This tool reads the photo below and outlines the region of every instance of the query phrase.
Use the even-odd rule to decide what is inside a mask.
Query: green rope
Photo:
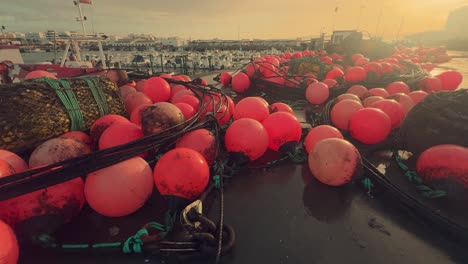
[[[57,95],[64,106],[69,115],[70,119],[71,127],[70,129],[73,131],[78,130],[83,130],[84,128],[83,120],[83,116],[78,105],[78,103],[74,94],[70,87],[68,82],[64,80],[57,80],[45,77],[40,80],[46,82],[50,87],[54,89]]]
[[[367,190],[367,193],[370,194],[374,186],[374,184],[372,182],[370,178],[363,178],[361,181],[361,182],[366,190]]]
[[[107,103],[107,100],[105,95],[96,77],[82,77],[78,78],[86,82],[94,98],[98,108],[101,117],[102,116],[103,116],[110,113],[110,109]]]
[[[149,234],[147,229],[141,229],[137,231],[137,233],[133,236],[129,237],[124,243],[122,249],[123,253],[129,254],[130,253],[142,253],[143,242],[141,239],[142,236],[148,236]]]
[[[445,197],[447,196],[447,192],[443,190],[435,190],[427,185],[423,185],[423,180],[419,177],[415,171],[409,170],[409,167],[405,164],[403,162],[399,154],[397,153],[396,152],[395,159],[397,163],[397,164],[404,173],[405,177],[407,178],[409,182],[416,184],[416,188],[421,194],[424,198],[433,199]]]
[[[287,152],[287,156],[294,162],[298,164],[299,164],[303,163],[307,161],[308,157],[302,147],[296,147],[294,151],[295,152]]]

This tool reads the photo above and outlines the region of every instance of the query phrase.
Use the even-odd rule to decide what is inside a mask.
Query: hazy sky
[[[334,24],[336,29],[359,29],[368,31],[372,35],[382,35],[386,39],[395,39],[402,24],[400,37],[406,34],[422,31],[442,29],[450,11],[468,4],[468,0],[293,0],[120,0],[94,0],[94,4],[83,8],[88,18],[87,27],[91,32],[93,23],[95,31],[104,32],[110,34],[125,35],[129,33],[151,33],[157,36],[176,36],[198,38],[211,38],[215,37],[229,39],[246,38],[284,38],[318,36],[321,30],[331,32]],[[49,29],[64,30],[81,30],[80,25],[74,18],[79,14],[72,0],[0,0],[0,24],[6,26],[9,31],[45,31]],[[338,13],[333,12],[338,6]],[[381,23],[378,27],[379,15]]]

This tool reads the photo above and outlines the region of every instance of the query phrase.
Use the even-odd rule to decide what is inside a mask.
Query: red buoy
[[[364,58],[359,58],[359,59],[355,61],[355,66],[363,66],[371,61],[367,58],[363,57]]]
[[[321,125],[311,129],[307,135],[304,141],[304,145],[306,149],[307,153],[310,153],[311,151],[317,143],[325,139],[330,138],[339,138],[343,139],[343,135],[342,134],[339,130],[334,127],[327,125]]]
[[[308,86],[305,93],[306,98],[309,103],[314,104],[321,104],[325,102],[328,99],[329,95],[329,89],[327,85],[321,82],[317,82],[319,83],[313,83]]]
[[[374,108],[365,108],[357,111],[353,114],[349,122],[349,130],[352,137],[361,142],[365,144],[376,144],[381,142],[387,138],[391,131],[391,119],[382,110]]]
[[[1,159],[0,160],[0,178],[5,177],[12,174],[16,174],[14,173],[16,172],[12,165],[8,163],[8,162]]]
[[[152,104],[152,100],[147,96],[143,93],[139,92],[129,94],[126,98],[124,103],[127,113],[130,114],[136,108],[141,105],[148,104]]]
[[[243,118],[251,118],[261,122],[269,115],[269,106],[263,98],[257,97],[247,97],[239,101],[236,105],[233,116],[234,120],[237,120]]]
[[[356,147],[344,139],[338,138],[329,138],[318,142],[309,154],[308,159],[308,164],[311,172],[315,178],[326,185],[335,186],[341,186],[348,183],[355,178],[359,176],[362,168],[362,162],[360,154]]]
[[[176,85],[171,88],[171,97],[170,95],[171,101],[174,96],[174,95],[180,91],[191,91],[183,85]]]
[[[335,68],[331,70],[326,74],[325,80],[326,79],[336,79],[343,76],[344,74],[342,70]]]
[[[188,148],[176,148],[165,153],[158,161],[155,166],[153,174],[154,180],[157,188],[162,195],[176,196],[190,200],[194,200],[202,194],[208,184],[210,176],[209,167],[206,161],[202,155],[196,151]]]
[[[168,82],[164,79],[159,77],[150,77],[144,84],[144,93],[151,99],[153,103],[169,101],[171,94],[171,89]]]
[[[302,130],[301,125],[295,116],[289,113],[283,112],[275,112],[277,113],[270,114],[262,123],[268,134],[269,138],[269,148],[275,151],[282,150],[286,152],[289,151],[281,149],[287,144],[293,142],[297,143],[300,139],[302,134]]]
[[[350,100],[354,100],[360,103],[361,103],[361,99],[356,95],[355,94],[345,93],[346,94],[342,94],[338,96],[337,95],[337,100],[338,102],[341,101],[349,99]]]
[[[151,105],[152,104],[144,104],[135,108],[130,115],[130,120],[132,123],[138,125],[136,126],[141,126],[141,115],[142,111],[146,109],[147,107]]]
[[[41,70],[36,70],[28,73],[24,78],[25,79],[34,79],[44,77],[48,77],[53,79],[57,79],[57,77],[53,74],[49,72]]]
[[[195,109],[191,106],[189,104],[183,103],[178,103],[174,105],[177,106],[181,111],[183,115],[185,120],[188,120],[193,117],[196,113]]]
[[[116,123],[107,128],[102,134],[99,143],[99,150],[100,150],[126,144],[141,138],[145,136],[144,135],[140,127],[133,123]]]
[[[144,92],[144,85],[146,81],[145,79],[143,80],[141,80],[137,82],[135,87],[138,92]]]
[[[351,58],[352,58],[353,61],[357,61],[359,59],[364,58],[364,55],[360,54],[353,54]]]
[[[246,75],[247,73],[248,77],[252,78],[255,74],[255,73],[259,71],[259,67],[258,64],[252,62],[247,65],[245,71],[246,69]]]
[[[368,76],[370,73],[374,74],[375,77],[380,77],[382,74],[382,67],[379,63],[373,62],[371,62],[364,65],[363,66],[363,67],[367,73]]]
[[[413,100],[414,104],[416,104],[423,100],[426,96],[427,98],[428,93],[423,91],[414,91],[409,94],[409,97]]]
[[[180,97],[188,95],[192,96],[196,96],[195,95],[191,90],[185,89],[187,90],[182,90],[178,91],[171,97],[170,102],[173,103],[175,102],[173,101],[177,101]]]
[[[284,103],[278,102],[270,105],[270,113],[281,112],[285,112],[289,113],[293,115],[295,115],[294,110],[288,105]]]
[[[93,144],[97,145],[99,139],[104,130],[108,128],[111,125],[118,122],[130,122],[129,120],[122,116],[114,114],[109,114],[101,117],[96,120],[92,125],[90,129],[90,135],[93,142]]]
[[[86,179],[84,190],[86,199],[91,208],[102,215],[109,217],[119,217],[128,215],[136,211],[143,206],[152,194],[153,186],[152,172],[150,167],[146,161],[139,157],[135,157],[94,172],[89,174]]]
[[[369,89],[368,92],[371,96],[379,96],[385,98],[390,95],[389,94],[384,88],[371,88],[373,89]]]
[[[337,86],[337,81],[333,79],[326,79],[321,82],[325,84],[326,84],[328,88],[335,88],[333,87]],[[315,82],[311,82],[309,85],[313,83],[317,83]]]
[[[269,144],[269,140],[268,133],[264,127],[261,123],[254,119],[248,118],[243,118],[234,121],[227,129],[225,136],[225,141],[226,149],[230,152],[240,153],[248,157],[251,161],[255,160],[259,158],[265,153],[267,149]]]
[[[346,72],[344,76],[345,80],[350,83],[354,83],[362,81],[367,78],[367,74],[363,67],[353,67],[346,71]]]
[[[242,93],[247,90],[250,86],[250,80],[248,75],[244,73],[240,72],[239,72],[232,77],[232,89],[239,93]]]
[[[220,78],[219,79],[220,83],[224,84],[222,85],[227,85],[231,83],[232,77],[230,73],[228,72],[224,72],[220,74]]]
[[[442,83],[441,79],[434,77],[427,77],[419,82],[418,87],[420,89],[426,92],[437,92],[442,90]]]
[[[176,144],[176,148],[187,148],[192,149],[200,153],[204,157],[210,167],[214,163],[217,153],[217,148],[216,139],[213,133],[206,129],[197,129],[187,133],[177,140]]]
[[[124,85],[119,88],[120,94],[121,97],[123,101],[125,100],[128,95],[137,91],[136,88],[128,85]]]
[[[460,72],[456,71],[446,71],[436,76],[436,78],[440,79],[442,83],[442,90],[447,90],[452,91],[457,89],[462,82],[463,80],[463,76]]]
[[[372,105],[374,103],[381,100],[384,100],[384,98],[380,96],[370,96],[366,98],[365,98],[362,103],[364,107],[368,107]]]
[[[190,105],[196,111],[199,109],[200,103],[199,99],[197,97],[190,95],[183,95],[185,96],[174,97],[176,98],[172,100],[171,103],[176,104],[181,103],[185,103]]]
[[[405,111],[405,114],[409,112],[414,106],[414,103],[410,96],[406,95],[408,94],[400,93],[396,93],[398,94],[394,94],[387,97],[386,99],[393,99],[400,103],[403,107]]]
[[[4,222],[0,220],[0,260],[2,264],[15,264],[18,262],[19,252],[19,248],[17,239],[15,234],[11,227]]]
[[[347,91],[347,93],[353,94],[357,96],[361,99],[365,98],[368,94],[368,90],[365,86],[361,85],[352,85]]]
[[[447,183],[447,179],[458,185],[462,185],[464,188],[468,188],[468,163],[466,162],[468,159],[468,149],[459,145],[447,144],[442,145],[436,145],[424,151],[418,158],[416,166],[418,175],[427,183],[437,185],[436,181]]]
[[[390,118],[391,122],[392,129],[399,127],[400,127],[403,122],[405,115],[405,111],[402,105],[394,100],[387,99],[383,99],[373,103],[370,107],[379,109],[386,113],[389,118]]]
[[[410,94],[410,89],[408,85],[403,82],[399,81],[400,82],[394,82],[387,85],[386,90],[390,95],[398,93]]]
[[[346,99],[335,104],[332,109],[331,112],[331,120],[335,127],[336,127],[343,130],[348,130],[349,122],[353,113],[363,108],[362,104],[360,102],[353,100]]]
[[[2,160],[6,162],[13,168],[15,173],[19,173],[28,170],[29,168],[28,164],[20,157],[16,154],[12,152],[5,150],[0,150],[0,160]]]

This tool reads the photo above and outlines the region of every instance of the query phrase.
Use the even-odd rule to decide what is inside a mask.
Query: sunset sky
[[[129,33],[150,33],[162,37],[177,36],[196,39],[222,38],[228,39],[247,38],[289,38],[318,36],[321,30],[331,33],[334,24],[336,30],[353,29],[357,28],[367,31],[372,35],[378,34],[389,40],[396,38],[401,24],[400,38],[409,33],[443,29],[449,12],[468,4],[468,0],[322,0],[169,0],[94,0],[94,5],[83,7],[88,18],[87,27],[91,32],[93,22],[95,31],[104,32],[110,34],[125,35]],[[0,24],[6,26],[9,31],[45,31],[49,29],[75,31],[81,30],[80,24],[74,20],[78,13],[71,0],[0,0]],[[334,12],[338,6],[338,13]],[[380,17],[380,26],[377,25]]]

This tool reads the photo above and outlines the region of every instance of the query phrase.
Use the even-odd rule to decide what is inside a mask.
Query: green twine
[[[410,182],[416,184],[416,188],[421,194],[424,198],[433,199],[445,197],[447,196],[447,192],[443,190],[435,190],[427,185],[423,185],[423,180],[419,177],[415,171],[409,170],[408,166],[404,164],[399,154],[397,153],[396,152],[395,159],[396,161],[401,170],[403,171],[405,176],[408,180]]]
[[[122,249],[123,253],[129,254],[130,253],[142,253],[143,242],[141,239],[142,236],[148,236],[149,234],[147,229],[141,229],[137,231],[137,233],[133,236],[129,237],[124,243]]]
[[[105,95],[97,79],[97,77],[91,77],[87,76],[89,77],[81,77],[79,78],[87,83],[94,98],[98,108],[101,117],[102,116],[103,116],[110,113],[110,109],[107,103],[107,100]]]
[[[366,190],[369,195],[372,189],[373,189],[374,185],[372,182],[370,178],[363,178],[361,181],[361,182]]]
[[[300,164],[306,162],[308,157],[307,156],[304,151],[302,147],[296,147],[294,151],[295,152],[287,152],[287,157],[288,157],[294,162],[298,164]]]
[[[84,130],[84,122],[82,113],[78,104],[78,102],[69,84],[66,80],[57,80],[45,77],[42,77],[41,80],[49,84],[50,87],[54,89],[57,95],[69,114],[71,125],[71,131],[80,130]]]
[[[213,177],[214,185],[216,189],[220,189],[220,175],[216,174],[218,175],[214,175]]]

